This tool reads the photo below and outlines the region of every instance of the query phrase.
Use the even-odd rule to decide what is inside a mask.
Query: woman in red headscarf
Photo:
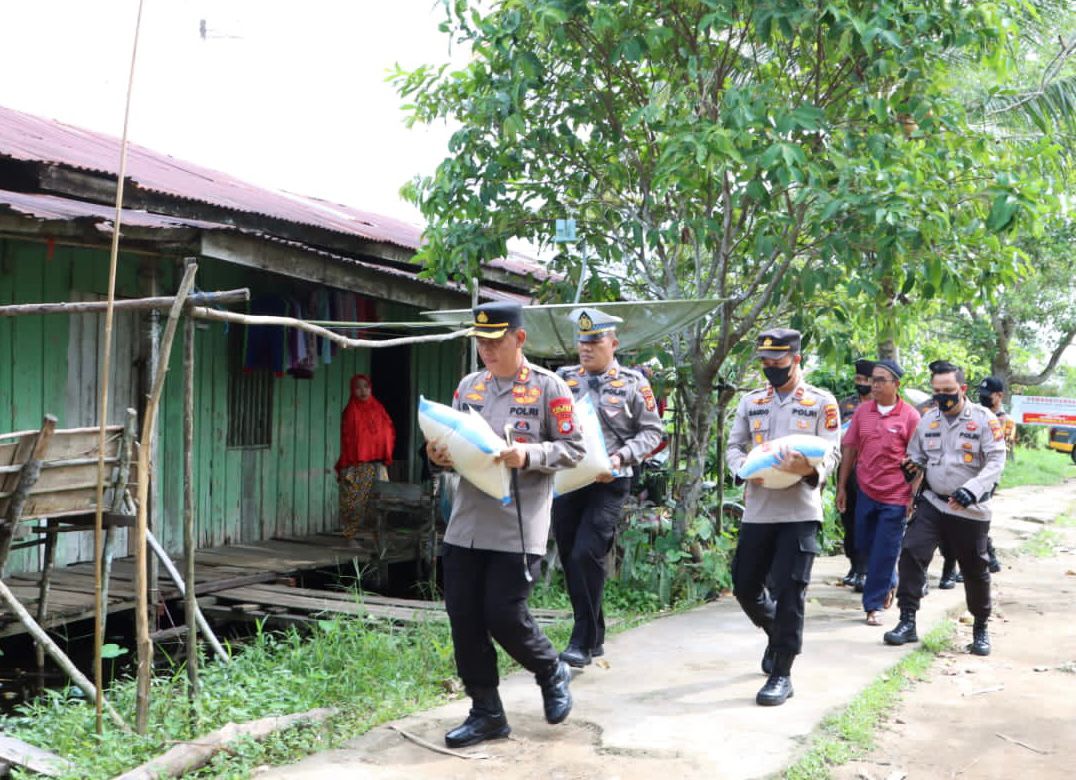
[[[335,467],[338,477],[340,492],[341,526],[346,537],[351,540],[359,530],[365,517],[367,504],[374,480],[388,478],[384,468],[391,464],[395,440],[395,431],[392,421],[381,403],[373,397],[371,380],[367,375],[357,374],[351,378],[351,397],[342,415],[340,455]]]

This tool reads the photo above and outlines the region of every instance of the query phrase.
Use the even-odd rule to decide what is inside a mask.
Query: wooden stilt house
[[[384,349],[333,351],[327,344],[281,332],[257,339],[243,326],[201,323],[196,332],[195,510],[200,548],[331,531],[339,526],[334,466],[339,447],[339,422],[353,373],[371,373],[375,392],[392,416],[398,431],[393,480],[417,481],[420,438],[413,415],[418,394],[447,400],[466,364],[466,345],[462,340]],[[420,229],[402,222],[331,203],[259,189],[225,174],[130,146],[116,296],[172,295],[186,258],[197,258],[199,290],[251,289],[251,311],[283,313],[307,319],[392,322],[418,319],[420,310],[469,306],[469,292],[421,279],[412,258],[420,243]],[[0,304],[104,299],[119,146],[118,140],[0,107]],[[0,433],[37,427],[45,413],[56,415],[60,428],[96,425],[103,314],[0,317]],[[182,485],[182,419],[180,354],[176,349],[162,403],[151,500],[152,525],[167,550],[181,549]],[[116,314],[109,422],[122,423],[126,407],[139,408],[148,389],[158,330],[155,313]],[[480,298],[526,300],[541,267],[520,258],[489,266],[480,286]],[[69,532],[57,552],[57,566],[93,558],[91,534]],[[33,572],[40,565],[38,548],[13,552],[6,572]],[[126,535],[116,536],[117,554],[126,554]]]

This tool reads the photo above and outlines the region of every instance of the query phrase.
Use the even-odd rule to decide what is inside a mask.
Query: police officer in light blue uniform
[[[599,477],[595,483],[556,498],[553,504],[553,529],[573,609],[574,621],[572,635],[560,658],[576,668],[588,665],[593,657],[603,655],[605,626],[602,605],[604,583],[606,578],[605,561],[612,546],[623,503],[628,495],[633,465],[640,463],[661,441],[663,427],[651,385],[640,372],[620,366],[614,355],[619,344],[615,328],[622,320],[591,306],[573,310],[568,317],[576,328],[580,363],[557,370],[577,400],[589,394],[602,427],[604,444],[612,462],[613,472]]]

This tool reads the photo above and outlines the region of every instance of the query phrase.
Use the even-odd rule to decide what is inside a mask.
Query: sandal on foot
[[[896,588],[891,588],[887,593],[885,597],[883,609],[888,609],[892,606],[895,600],[896,592]]]
[[[882,621],[880,612],[876,610],[872,610],[867,613],[866,618],[866,624],[870,626],[882,626]]]

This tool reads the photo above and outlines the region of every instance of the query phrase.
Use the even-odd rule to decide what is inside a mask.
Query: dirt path
[[[848,765],[833,773],[838,780],[880,780],[900,775],[909,778],[1003,778],[1068,779],[1076,775],[1076,621],[1072,620],[1076,599],[1076,527],[1051,526],[1056,554],[1045,558],[1023,555],[1007,557],[1004,571],[993,580],[997,620],[992,623],[993,654],[986,660],[960,654],[946,655],[928,680],[910,690],[879,735],[876,747],[865,760]],[[1034,515],[1050,497],[1037,490],[1025,489],[1008,494],[1009,517]],[[1017,521],[1005,520],[993,536],[1010,548],[1018,545],[1031,529]]]
[[[825,716],[840,708],[911,648],[890,648],[881,644],[882,629],[865,626],[858,596],[834,584],[844,570],[844,558],[819,559],[810,590],[804,653],[794,668],[795,697],[780,708],[759,708],[752,699],[764,679],[757,667],[764,643],[731,598],[655,621],[615,637],[607,643],[606,664],[590,666],[572,682],[576,705],[568,722],[554,728],[543,723],[539,693],[530,676],[518,672],[502,682],[501,691],[513,730],[511,739],[483,744],[464,752],[483,757],[471,760],[445,756],[409,742],[389,727],[376,728],[345,746],[259,775],[274,778],[519,778],[653,778],[657,772],[675,778],[761,778],[780,772],[801,754],[808,738]],[[1076,561],[1058,558],[1047,561],[1016,560],[1017,569],[1000,575],[999,604],[1010,619],[995,630],[995,655],[985,660],[958,653],[945,662],[955,670],[972,668],[976,672],[945,675],[951,686],[966,679],[969,697],[953,686],[943,700],[969,709],[940,720],[938,708],[908,714],[901,719],[936,741],[921,748],[929,756],[945,750],[963,731],[951,725],[994,716],[999,693],[1015,697],[1025,682],[1042,680],[1041,687],[1059,699],[1054,737],[1033,721],[998,724],[995,730],[1040,749],[1058,751],[1044,758],[998,737],[967,733],[968,746],[985,742],[1007,754],[1019,750],[1040,761],[1023,776],[1045,777],[1037,767],[1053,765],[1075,714],[1074,675],[1024,671],[1076,659],[1071,635],[1042,642],[1031,631],[1060,632],[1064,608],[1072,604],[1071,592],[1060,595],[1049,611],[1034,606],[1027,613],[1040,622],[1014,631],[1010,628],[1029,596],[1021,583],[1042,581],[1042,592],[1076,586],[1076,577],[1064,578]],[[1001,549],[1011,549],[1076,500],[1076,480],[1058,488],[1022,490],[999,499],[996,542]],[[434,744],[441,746],[443,733],[466,717],[467,701],[456,701],[391,724]],[[930,627],[963,604],[963,591],[932,591],[920,613],[921,626]],[[872,777],[887,777],[896,764],[880,752],[877,765],[857,767]],[[1004,692],[978,693],[978,689],[999,685],[994,669],[1014,674]],[[965,776],[982,777],[983,758]],[[912,776],[942,777],[932,768]],[[885,619],[888,628],[896,621],[895,609]],[[953,763],[963,769],[977,756],[969,753],[964,764]]]

